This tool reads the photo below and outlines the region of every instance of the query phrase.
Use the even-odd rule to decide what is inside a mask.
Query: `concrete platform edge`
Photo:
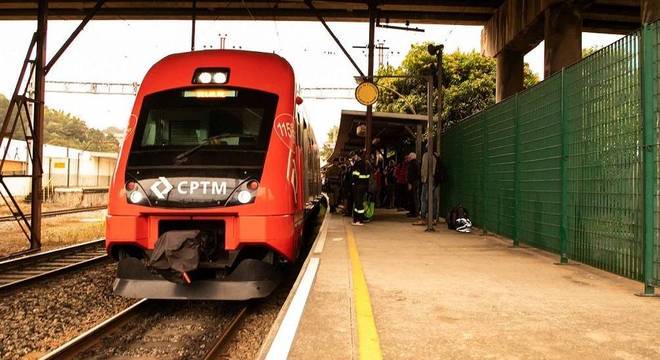
[[[318,259],[323,247],[319,245],[324,243],[327,235],[327,229],[330,216],[329,209],[327,209],[324,215],[324,219],[320,228],[318,234],[310,248],[309,253],[303,264],[291,290],[277,316],[262,344],[256,359],[262,360],[266,358],[271,348],[283,321],[300,286],[303,277],[313,257]],[[325,197],[325,204],[329,203],[327,197]]]

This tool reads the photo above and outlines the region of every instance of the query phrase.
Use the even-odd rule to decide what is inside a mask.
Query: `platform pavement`
[[[408,219],[391,211],[380,211],[374,222],[362,227],[351,226],[348,218],[330,217],[319,268],[289,355],[290,359],[360,359],[359,328],[355,313],[356,298],[353,284],[351,259],[348,251],[349,233],[353,232],[367,285],[380,349],[384,359],[462,359],[471,358],[544,359],[587,358],[660,359],[660,339],[657,332],[660,321],[660,299],[635,297],[641,284],[582,264],[558,266],[556,255],[529,247],[511,248],[509,240],[475,234],[462,234],[439,227],[436,233],[424,233],[424,227],[412,227]]]

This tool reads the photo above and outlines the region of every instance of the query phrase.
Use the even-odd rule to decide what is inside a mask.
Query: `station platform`
[[[319,359],[464,359],[468,358],[545,359],[584,358],[659,359],[660,351],[657,330],[660,323],[660,299],[634,296],[641,288],[640,283],[581,264],[557,265],[558,255],[525,246],[514,248],[509,240],[487,235],[476,229],[470,235],[448,230],[445,224],[438,225],[435,232],[426,232],[399,213],[380,209],[373,222],[360,227],[350,225],[350,218],[331,215],[306,264],[306,271],[294,288],[295,294],[275,326],[262,352],[262,358]]]

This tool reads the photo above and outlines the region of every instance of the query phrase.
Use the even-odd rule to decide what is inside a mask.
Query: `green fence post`
[[[644,24],[641,31],[641,68],[642,92],[641,101],[644,144],[643,149],[643,202],[644,206],[643,257],[644,296],[654,296],[655,292],[653,284],[654,233],[655,227],[654,209],[655,205],[656,177],[656,160],[655,149],[656,139],[654,85],[655,77],[655,45],[654,41],[655,35],[654,27],[649,24]]]
[[[561,192],[560,235],[560,264],[568,264],[567,248],[568,248],[567,228],[568,188],[567,166],[568,160],[568,114],[566,102],[567,98],[566,93],[566,70],[562,69],[561,74],[560,121],[561,143],[561,160],[560,164]]]
[[[487,221],[486,196],[486,169],[488,162],[487,149],[488,151],[488,128],[485,117],[484,119],[481,119],[482,123],[482,129],[483,133],[482,138],[482,150],[481,173],[481,187],[480,191],[481,195],[481,215],[483,219],[482,222],[482,234],[486,234],[487,230]]]
[[[514,155],[515,159],[514,162],[514,214],[512,234],[513,244],[514,248],[519,246],[519,234],[520,200],[520,188],[519,184],[520,180],[520,128],[519,124],[520,120],[519,109],[519,96],[517,92],[515,95],[514,132]]]

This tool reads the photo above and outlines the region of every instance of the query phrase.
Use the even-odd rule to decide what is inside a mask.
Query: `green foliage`
[[[585,58],[598,51],[602,49],[602,47],[600,46],[593,46],[591,47],[582,49],[582,58]]]
[[[8,108],[9,102],[7,98],[5,98],[1,93],[0,95],[0,121],[3,121]]]
[[[446,125],[456,122],[484,109],[495,103],[496,60],[492,58],[483,56],[476,52],[465,52],[457,51],[443,56],[443,80],[444,92],[442,116]],[[381,90],[379,101],[376,105],[376,111],[410,113],[427,113],[427,96],[426,81],[421,79],[383,78],[378,80],[378,84]],[[427,48],[428,43],[414,44],[399,67],[386,66],[378,69],[377,75],[422,75],[429,74],[435,61],[435,57],[428,54]],[[526,63],[524,83],[525,87],[529,87],[537,83],[539,79],[529,68]]]
[[[45,137],[44,141],[46,144],[71,147],[93,151],[98,151],[117,152],[119,146],[116,135],[121,134],[121,130],[112,127],[102,131],[94,128],[90,128],[80,119],[72,115],[59,110],[45,108]],[[4,120],[9,102],[4,96],[0,94],[0,121]],[[24,138],[22,134],[15,137],[18,138]]]
[[[322,148],[320,152],[320,156],[323,161],[327,161],[332,154],[333,153],[337,138],[339,129],[338,126],[334,126],[327,132],[327,139]]]

